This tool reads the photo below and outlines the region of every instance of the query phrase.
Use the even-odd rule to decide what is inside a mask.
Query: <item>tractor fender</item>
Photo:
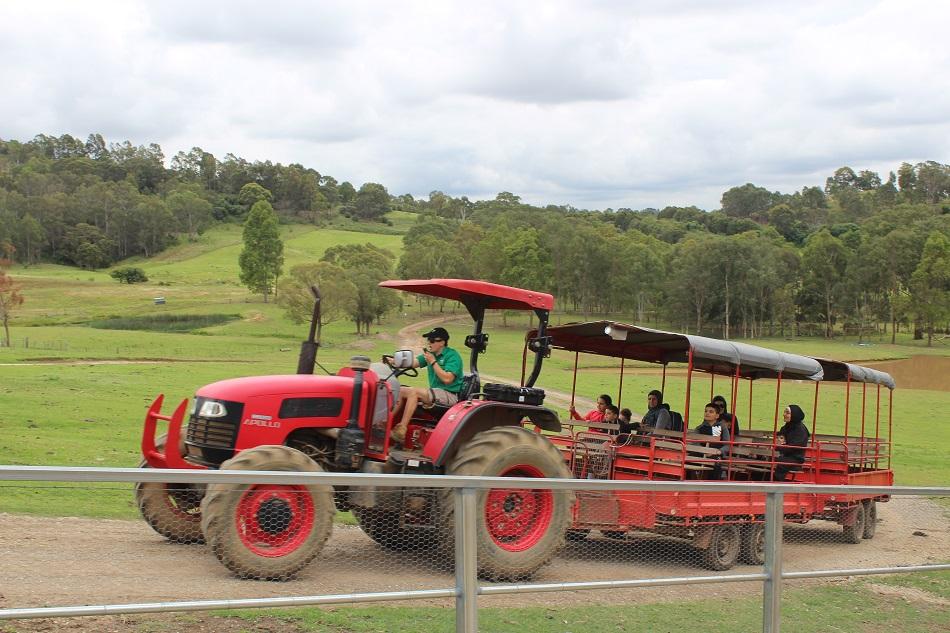
[[[469,440],[479,432],[499,426],[520,426],[523,419],[527,418],[536,426],[546,431],[559,432],[562,428],[558,417],[552,410],[542,407],[522,404],[479,400],[471,400],[458,403],[448,410],[442,417],[422,451],[423,456],[431,459],[434,466],[441,467],[450,459],[459,445]]]

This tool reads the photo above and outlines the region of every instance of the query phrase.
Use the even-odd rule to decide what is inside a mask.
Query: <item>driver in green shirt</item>
[[[443,406],[451,406],[457,403],[463,380],[463,363],[460,354],[455,350],[447,346],[449,335],[445,328],[437,327],[422,335],[429,343],[413,363],[413,368],[427,367],[429,388],[401,387],[400,392],[400,400],[403,407],[401,421],[392,429],[392,437],[395,442],[402,443],[409,423],[417,405],[421,403],[427,409],[436,404]]]

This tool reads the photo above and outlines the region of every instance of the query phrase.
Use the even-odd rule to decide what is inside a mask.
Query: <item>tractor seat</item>
[[[480,382],[478,374],[464,374],[461,388],[458,397],[459,402],[471,399],[471,397],[480,392]],[[446,413],[450,407],[446,407],[435,403],[431,408],[422,409],[438,420]]]

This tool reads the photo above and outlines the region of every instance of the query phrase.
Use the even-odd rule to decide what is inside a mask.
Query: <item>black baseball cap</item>
[[[424,334],[422,336],[430,341],[430,342],[437,339],[440,339],[447,342],[449,339],[449,334],[445,328],[440,327],[436,327]]]

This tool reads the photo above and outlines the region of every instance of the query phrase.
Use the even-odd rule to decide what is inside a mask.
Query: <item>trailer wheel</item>
[[[854,521],[852,525],[843,525],[843,537],[845,542],[852,544],[857,544],[861,542],[866,528],[866,515],[864,503],[859,503],[848,511],[854,512]]]
[[[565,543],[565,535],[570,525],[574,496],[571,491],[563,491],[497,488],[477,492],[476,536],[479,573],[482,577],[494,580],[514,580],[528,577],[550,560]],[[453,475],[547,478],[570,478],[570,474],[559,451],[544,436],[520,427],[496,427],[477,434],[460,448],[445,471]],[[454,500],[452,491],[445,491],[440,502],[443,552],[448,555],[454,552]]]
[[[210,484],[201,505],[203,533],[215,556],[229,569],[241,578],[284,580],[291,578],[319,554],[330,534],[335,511],[332,487],[323,485],[231,484]],[[313,472],[322,472],[320,466],[301,452],[285,446],[265,445],[244,451],[221,465],[222,470]]]
[[[876,501],[873,499],[868,499],[863,502],[865,514],[865,522],[862,534],[862,539],[871,539],[875,536],[877,520],[877,510]]]
[[[740,529],[741,543],[739,558],[742,562],[752,565],[763,565],[765,561],[765,526],[762,522],[744,526]]]
[[[374,508],[353,508],[353,513],[364,533],[383,548],[398,552],[415,552],[428,550],[433,548],[435,544],[431,530],[410,527],[400,526],[400,516],[398,512],[381,510]]]
[[[136,502],[141,514],[150,527],[158,533],[171,541],[185,544],[202,543],[200,504],[205,492],[204,486],[200,484],[151,482],[137,482],[134,489]],[[166,440],[166,434],[156,438],[156,448],[163,453]],[[138,468],[150,468],[146,460],[142,460]],[[184,442],[182,438],[180,450],[184,451]]]
[[[740,536],[738,527],[734,525],[720,525],[714,527],[709,546],[703,551],[703,564],[711,570],[720,571],[728,570],[736,563],[740,550]]]

